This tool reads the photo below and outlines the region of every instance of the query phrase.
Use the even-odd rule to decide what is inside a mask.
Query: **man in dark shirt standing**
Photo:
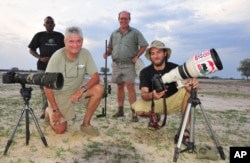
[[[62,33],[54,31],[55,24],[54,20],[51,16],[47,16],[44,20],[44,26],[46,30],[47,31],[42,31],[35,34],[31,41],[29,45],[28,44],[30,54],[37,58],[38,59],[37,63],[37,67],[38,73],[42,73],[46,70],[47,64],[50,58],[55,51],[63,47],[64,47],[64,36]],[[40,118],[44,119],[44,112],[47,106],[48,106],[46,97],[42,87],[40,87],[42,92],[42,107],[43,113]],[[39,49],[39,53],[37,52],[37,48]]]

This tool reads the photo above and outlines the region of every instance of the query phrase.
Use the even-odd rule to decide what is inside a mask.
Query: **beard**
[[[153,62],[153,65],[156,67],[161,67],[165,62],[165,58],[164,58],[158,62]]]

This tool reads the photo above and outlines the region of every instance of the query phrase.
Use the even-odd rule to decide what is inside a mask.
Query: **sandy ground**
[[[97,118],[96,115],[100,114],[105,106],[104,99],[92,119],[92,123],[102,134],[98,137],[92,138],[83,134],[78,130],[81,123],[85,108],[81,106],[76,106],[77,116],[74,121],[69,122],[67,132],[61,135],[56,135],[47,124],[43,120],[39,118],[41,114],[40,104],[40,94],[38,85],[32,85],[33,90],[29,105],[33,110],[39,125],[37,128],[33,121],[33,117],[29,115],[30,123],[30,139],[26,140],[26,130],[25,115],[24,113],[21,120],[17,125],[17,121],[20,116],[20,112],[24,110],[24,103],[22,97],[19,92],[21,86],[18,84],[4,84],[0,83],[0,139],[0,158],[1,162],[10,162],[59,163],[84,162],[88,163],[92,162],[101,163],[143,163],[154,162],[166,163],[173,162],[174,152],[176,145],[173,140],[180,123],[180,114],[178,113],[168,116],[167,123],[165,127],[159,130],[149,130],[147,127],[148,119],[140,118],[138,123],[132,123],[130,120],[131,115],[126,97],[125,106],[125,117],[117,119],[111,118],[117,109],[116,96],[116,86],[111,83],[112,89],[111,94],[108,94],[107,100],[106,117]],[[200,82],[200,87],[198,91],[198,98],[199,98],[216,136],[226,156],[226,160],[221,160],[218,153],[218,160],[196,159],[196,152],[191,153],[187,152],[180,153],[177,162],[183,163],[188,162],[198,163],[201,162],[208,163],[213,162],[220,163],[229,162],[229,147],[234,146],[250,146],[250,99],[250,81],[201,79]],[[196,107],[195,122],[195,145],[206,144],[214,147],[215,145],[210,135],[204,119],[200,111],[199,107]],[[13,140],[5,155],[3,155],[14,129],[17,126],[17,129],[13,136]],[[179,149],[185,149],[185,145],[181,145]],[[140,98],[139,91],[137,85],[138,97]],[[36,129],[40,127],[41,133]],[[44,138],[45,142],[40,138]]]

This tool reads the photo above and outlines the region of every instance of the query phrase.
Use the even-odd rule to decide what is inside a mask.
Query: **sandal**
[[[190,133],[188,129],[185,129],[182,141],[183,144],[187,146],[189,142],[189,137]],[[176,134],[174,138],[175,144],[177,144],[178,143],[179,135]],[[186,132],[186,136],[185,134]]]
[[[150,121],[148,125],[149,128],[158,129],[162,128],[161,127],[158,123],[161,119],[161,115],[159,113],[155,113],[151,118],[153,119],[150,119]]]

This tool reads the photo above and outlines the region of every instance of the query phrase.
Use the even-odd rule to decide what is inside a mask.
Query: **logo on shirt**
[[[50,46],[57,46],[57,45],[54,39],[52,38],[48,39],[48,41],[49,42],[45,43],[45,45]]]
[[[86,66],[83,64],[79,64],[76,66],[80,69],[84,68]]]

